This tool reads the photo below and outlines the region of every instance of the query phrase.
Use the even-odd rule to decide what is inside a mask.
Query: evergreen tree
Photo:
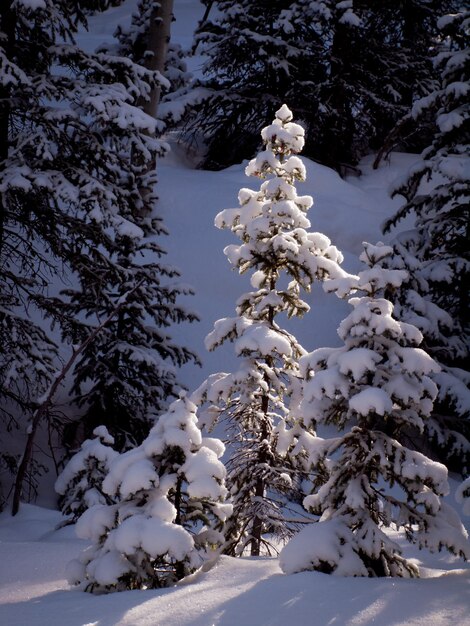
[[[73,6],[69,20],[60,15],[60,6],[56,16],[51,16],[51,6],[36,11],[22,3],[7,1],[0,5],[0,289],[0,412],[3,441],[8,440],[5,432],[22,425],[20,420],[31,416],[36,398],[42,394],[52,381],[57,355],[57,346],[27,312],[37,307],[37,301],[47,286],[55,267],[47,254],[60,248],[60,233],[69,218],[52,208],[48,202],[57,184],[59,196],[66,192],[54,165],[57,154],[48,147],[48,137],[54,134],[59,112],[43,104],[54,91],[58,94],[62,92],[61,79],[47,76],[48,67],[60,54],[60,49],[53,48],[55,30],[59,38],[66,39],[74,24],[83,22],[86,2]],[[1,464],[15,472],[15,458],[4,448],[0,454]],[[49,178],[41,172],[51,164],[52,173]]]
[[[397,303],[397,313],[400,319],[416,324],[424,334],[424,346],[442,364],[442,372],[434,377],[440,389],[434,418],[428,425],[438,452],[460,472],[468,471],[470,447],[470,391],[470,326],[468,312],[470,301],[470,259],[469,250],[470,226],[469,193],[470,108],[468,99],[470,75],[470,56],[468,44],[469,12],[460,12],[442,19],[440,23],[447,47],[436,56],[435,65],[441,76],[440,87],[427,97],[416,102],[411,113],[417,124],[423,117],[434,119],[434,137],[406,178],[396,188],[394,193],[403,195],[406,201],[394,217],[386,223],[387,231],[409,215],[413,215],[415,220],[414,228],[395,237],[394,266],[409,269],[410,277],[392,297]],[[426,187],[422,185],[430,179],[433,183]]]
[[[208,146],[202,165],[210,169],[219,169],[254,155],[259,146],[257,120],[269,118],[283,102],[296,102],[296,110],[303,119],[309,119],[309,101],[312,91],[311,87],[318,78],[315,71],[322,71],[315,58],[321,49],[321,33],[317,31],[315,23],[310,24],[307,2],[300,2],[301,10],[291,11],[292,2],[284,0],[253,2],[249,0],[228,1],[215,0],[213,16],[200,25],[195,41],[207,59],[203,68],[205,79],[196,83],[193,97],[186,116],[186,129],[195,141],[201,140]],[[309,67],[309,76],[305,72],[305,67]]]
[[[76,314],[83,310],[99,319],[106,316],[121,296],[116,287],[135,289],[135,294],[131,301],[122,307],[116,317],[87,348],[75,369],[74,387],[78,405],[87,408],[81,422],[87,433],[101,420],[113,433],[119,450],[141,443],[153,421],[167,404],[169,398],[178,396],[179,388],[175,367],[195,358],[192,352],[172,341],[165,329],[173,323],[197,318],[176,303],[177,296],[191,291],[174,283],[162,281],[178,275],[178,271],[151,260],[163,252],[153,238],[134,238],[125,236],[120,244],[128,246],[129,254],[117,256],[111,272],[106,277],[108,282],[95,284],[95,300],[90,292],[90,280],[82,283],[82,291],[69,292]],[[143,218],[147,226],[158,220]]]
[[[70,515],[69,523],[74,523],[88,509],[97,504],[103,504],[110,503],[110,498],[103,493],[102,484],[109,471],[111,461],[119,455],[113,448],[114,440],[104,426],[98,426],[93,432],[96,438],[85,440],[80,449],[67,463],[55,482],[55,490],[59,495],[59,507],[64,515]]]
[[[83,304],[84,284],[81,294],[72,294],[78,309],[85,309],[90,316],[90,309],[98,319],[112,307],[117,283],[129,289],[137,288],[128,308],[121,310],[119,316],[90,348],[77,367],[74,385],[79,404],[87,407],[85,418],[88,431],[98,420],[108,425],[117,436],[117,445],[121,449],[142,441],[153,418],[167,406],[168,398],[177,397],[179,388],[174,367],[195,359],[195,355],[172,341],[165,330],[170,325],[186,320],[193,320],[197,317],[176,303],[178,296],[192,292],[171,280],[179,275],[175,269],[157,261],[164,253],[156,238],[167,233],[161,220],[155,213],[156,158],[165,152],[165,144],[155,139],[155,134],[162,131],[164,124],[158,120],[153,120],[153,128],[145,129],[149,138],[144,152],[134,140],[128,143],[127,157],[132,167],[134,196],[128,206],[130,229],[123,230],[117,240],[115,260],[119,266],[120,275],[109,275],[109,285],[104,289],[102,279],[99,287],[102,291],[91,307],[87,296]],[[159,58],[165,51],[158,46],[159,39],[157,31],[161,27],[160,4],[151,0],[143,0],[138,6],[128,30],[118,29],[116,35],[119,42],[117,48],[103,49],[102,54],[120,56],[151,69],[154,81],[150,93],[135,94],[134,104],[154,114],[160,98],[160,88],[170,86],[162,74],[165,58]],[[92,389],[80,394],[82,388],[88,380],[93,382]]]
[[[442,9],[442,2],[422,0],[405,0],[398,2],[383,0],[371,3],[331,0],[302,0],[253,3],[245,0],[236,3],[220,0],[214,3],[216,12],[199,26],[195,41],[207,60],[204,66],[204,80],[196,82],[190,109],[186,116],[186,129],[196,142],[201,132],[208,148],[201,166],[211,169],[219,169],[253,155],[257,147],[254,131],[255,120],[270,114],[282,102],[291,102],[294,112],[306,125],[305,154],[341,171],[347,166],[355,165],[363,155],[379,147],[396,122],[405,115],[414,99],[428,93],[435,79],[429,52],[436,43],[436,8]],[[445,6],[453,6],[452,0],[446,0]]]
[[[337,169],[339,164],[356,164],[362,156],[379,148],[395,125],[408,111],[417,98],[429,94],[435,83],[436,77],[431,58],[438,41],[437,17],[444,7],[450,8],[457,4],[451,0],[401,0],[397,1],[379,0],[373,3],[355,1],[341,2],[325,2],[329,13],[324,36],[328,43],[325,48],[326,78],[319,87],[319,115],[318,126],[312,136],[316,146],[316,158]],[[423,146],[424,123],[418,134],[417,129],[402,137],[402,148]]]
[[[109,473],[103,482],[103,491],[115,500],[115,504],[98,504],[86,511],[77,523],[77,535],[93,542],[91,547],[69,565],[69,580],[88,591],[116,591],[140,588],[156,588],[168,586],[198,569],[206,561],[215,557],[224,536],[220,531],[226,518],[231,512],[231,505],[223,503],[227,492],[224,486],[225,468],[218,459],[224,451],[224,445],[217,439],[203,438],[197,424],[196,406],[183,396],[173,403],[167,413],[163,414],[140,446],[122,454],[111,464]]]
[[[230,262],[241,273],[252,271],[251,284],[254,289],[239,298],[235,317],[218,320],[205,342],[210,351],[226,341],[232,341],[241,365],[236,372],[213,374],[195,393],[196,402],[207,402],[204,422],[210,428],[220,419],[229,427],[232,456],[228,463],[228,483],[234,506],[234,514],[228,523],[226,553],[239,555],[251,544],[251,555],[259,555],[262,544],[269,549],[268,532],[284,537],[291,532],[283,511],[287,499],[299,497],[299,481],[302,477],[302,458],[294,459],[289,451],[297,428],[295,411],[298,401],[298,358],[305,352],[293,335],[281,328],[276,319],[281,313],[300,317],[310,308],[300,297],[301,290],[308,292],[314,280],[344,275],[338,264],[343,257],[324,234],[305,231],[311,225],[305,214],[313,202],[311,196],[297,196],[294,182],[305,179],[305,166],[296,155],[304,145],[304,128],[292,122],[292,113],[284,104],[277,112],[273,123],[261,131],[267,148],[249,163],[245,173],[265,179],[258,191],[242,188],[239,193],[240,208],[223,210],[216,218],[216,227],[231,229],[241,241],[241,245],[230,245],[224,250]]]
[[[321,348],[303,358],[302,366],[306,379],[303,392],[302,408],[305,420],[318,424],[335,424],[340,432],[336,437],[312,439],[309,454],[314,465],[320,463],[326,472],[325,480],[304,501],[305,506],[321,516],[320,521],[286,547],[280,559],[284,570],[289,572],[309,569],[346,575],[411,577],[419,575],[418,567],[403,557],[399,545],[383,530],[390,527],[401,530],[409,541],[432,551],[444,548],[465,558],[470,556],[466,532],[452,509],[440,499],[449,492],[446,467],[401,444],[401,432],[411,427],[421,431],[431,412],[437,388],[428,375],[439,370],[439,366],[425,351],[417,347],[423,339],[420,331],[412,325],[393,319],[393,304],[382,296],[385,289],[399,286],[406,274],[401,270],[386,270],[375,263],[394,253],[390,246],[366,244],[361,259],[370,266],[356,277],[327,283],[326,288],[342,295],[345,290],[356,295],[348,300],[354,309],[339,326],[338,333],[344,345],[338,348]],[[305,548],[299,559],[299,544]]]
[[[4,1],[0,9],[0,196],[1,332],[2,337],[0,409],[8,424],[20,415],[27,419],[34,409],[34,403],[50,384],[57,365],[57,349],[40,319],[48,315],[67,341],[80,344],[129,290],[135,298],[120,309],[119,316],[87,351],[77,367],[74,385],[79,403],[87,407],[85,434],[89,434],[98,423],[106,423],[116,436],[118,448],[141,439],[148,428],[149,415],[164,408],[168,396],[177,395],[175,367],[194,356],[167,337],[166,327],[179,320],[195,318],[175,303],[179,295],[188,291],[173,282],[178,273],[158,260],[164,254],[156,238],[166,231],[155,212],[155,174],[150,166],[166,147],[157,137],[158,123],[137,107],[163,79],[158,72],[151,71],[126,58],[104,51],[88,55],[73,40],[79,26],[86,27],[89,12],[109,8],[108,0],[46,1],[37,3]],[[68,286],[57,296],[59,285]]]

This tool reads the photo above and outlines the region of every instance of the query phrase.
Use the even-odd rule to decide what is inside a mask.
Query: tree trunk
[[[176,511],[175,524],[182,526],[182,517],[181,513],[182,503],[182,478],[178,477],[175,490],[175,500],[174,504]],[[184,563],[180,561],[176,561],[175,566],[175,573],[177,580],[181,580],[185,576],[185,572]]]
[[[330,86],[328,96],[328,106],[331,111],[329,122],[329,127],[325,129],[323,143],[323,159],[327,165],[340,171],[343,164],[353,164],[352,147],[354,132],[354,122],[352,114],[350,98],[345,86],[349,80],[351,47],[350,42],[350,25],[340,22],[343,12],[336,15],[330,61]]]
[[[145,64],[146,68],[152,71],[159,71],[163,76],[167,53],[167,49],[170,38],[171,23],[173,14],[173,0],[160,0],[152,10],[148,32],[146,50],[147,54]],[[140,98],[137,104],[142,110],[153,118],[157,117],[158,106],[161,98],[161,86],[158,82],[150,93],[150,98],[147,100]],[[148,204],[148,199],[151,195],[153,190],[151,188],[141,185],[139,192],[142,198],[144,205],[143,214],[152,209]],[[156,159],[153,158],[145,164],[145,172],[148,173],[154,171],[156,167]],[[133,153],[130,160],[134,161],[136,158]]]
[[[173,0],[159,0],[159,5],[155,7],[152,12],[148,35],[148,41],[147,50],[151,53],[148,57],[146,64],[147,69],[154,71],[158,71],[163,75],[164,71],[168,44],[170,40],[171,23],[173,14]],[[161,86],[157,85],[153,90],[149,100],[143,101],[141,105],[144,112],[153,117],[156,117],[161,95]]]
[[[427,11],[414,2],[409,0],[405,0],[403,4],[403,46],[413,60],[420,59],[423,53],[427,52],[426,45],[426,39],[424,29],[425,19]],[[415,70],[412,64],[403,68],[402,78],[404,85],[402,91],[403,104],[410,110],[413,103],[416,87],[415,82],[417,78]]]
[[[263,523],[261,517],[255,516],[253,520],[251,547],[251,556],[259,556],[263,531]],[[267,394],[264,394],[261,400],[261,411],[264,416],[263,425],[262,423],[260,437],[262,443],[269,436],[268,419],[267,415],[269,406],[269,399]],[[254,495],[257,500],[264,498],[266,489],[265,480],[262,478],[258,478],[255,489],[255,493]],[[267,462],[265,446],[261,445],[258,457],[258,463],[263,464]]]
[[[9,153],[9,126],[11,106],[10,103],[10,93],[8,87],[0,86],[0,172],[4,169],[6,160]],[[3,0],[0,3],[0,30],[5,36],[3,44],[7,58],[11,59],[13,53],[15,37],[16,17],[12,7],[12,1]],[[3,246],[5,218],[6,218],[6,208],[2,195],[0,195],[0,253]]]
[[[259,451],[258,460],[259,465],[264,464],[268,461],[266,449],[262,442],[268,438],[270,432],[268,415],[269,407],[269,394],[267,393],[261,397],[261,411],[264,417],[260,434],[261,446]],[[259,556],[263,531],[263,523],[261,518],[255,516],[253,521],[251,547],[251,556]],[[264,478],[259,478],[256,483],[255,494],[255,499],[261,499],[265,498],[266,486]],[[271,326],[274,320],[274,310],[270,305],[268,313],[268,321]],[[271,277],[270,284],[271,291],[275,290],[276,286],[275,278]],[[272,367],[273,363],[271,356],[266,358],[267,367]],[[265,377],[266,384],[269,385],[269,381],[266,374]],[[284,160],[281,157],[281,162]]]

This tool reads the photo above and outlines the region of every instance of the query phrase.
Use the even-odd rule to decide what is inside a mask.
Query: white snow
[[[380,355],[372,350],[365,348],[358,348],[342,354],[338,358],[339,371],[346,375],[351,374],[356,381],[362,378],[366,372],[376,370],[376,365],[381,359]]]
[[[392,402],[389,395],[383,390],[378,388],[370,387],[363,390],[354,396],[349,401],[349,407],[358,413],[358,414],[366,416],[371,412],[374,412],[380,415],[384,415],[392,411]]]
[[[338,520],[331,520],[310,525],[299,533],[285,546],[280,555],[280,568],[287,574],[292,574],[310,569],[321,564],[334,569],[333,574],[346,576],[362,570],[366,576],[364,566],[359,558],[351,548],[351,544],[348,537],[351,533],[347,526]]]
[[[53,530],[63,518],[56,512],[25,504],[15,519],[6,513],[0,514],[0,623],[11,626],[137,626],[299,626],[402,626],[468,626],[470,569],[460,561],[441,554],[430,557],[424,562],[424,578],[416,580],[348,578],[311,572],[288,575],[282,573],[277,558],[252,559],[223,557],[218,564],[209,571],[197,574],[193,582],[162,590],[133,591],[97,596],[70,589],[66,579],[66,563],[77,555],[85,543],[74,538],[72,527]],[[417,560],[425,556],[415,549],[412,554]],[[326,551],[328,546],[317,548]]]
[[[235,349],[238,354],[242,354],[254,352],[264,355],[269,355],[275,353],[282,355],[291,356],[292,350],[289,340],[281,333],[275,331],[264,325],[260,324],[251,326],[235,343]]]

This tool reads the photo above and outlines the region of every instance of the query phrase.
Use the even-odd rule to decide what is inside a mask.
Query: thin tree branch
[[[103,329],[107,326],[126,303],[131,295],[141,286],[144,281],[142,279],[134,288],[130,290],[119,299],[117,304],[106,319],[90,333],[90,334],[78,347],[73,349],[72,353],[68,361],[64,365],[62,369],[56,376],[43,400],[35,411],[29,431],[24,453],[18,469],[15,485],[12,506],[12,516],[18,514],[23,486],[26,474],[32,455],[35,436],[39,425],[41,421],[46,415],[52,404],[55,395],[59,387],[74,364],[79,355],[93,342]]]

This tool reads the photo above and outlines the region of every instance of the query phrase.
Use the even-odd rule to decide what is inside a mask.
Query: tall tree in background
[[[169,83],[157,68],[164,69],[172,3],[143,0],[138,6],[129,30],[117,30],[119,46],[103,49],[99,54],[112,58],[125,57],[131,64],[153,78],[148,91],[131,91],[132,104],[144,110],[144,114],[135,113],[135,119],[147,120],[147,126],[142,127],[141,137],[134,137],[133,129],[121,124],[122,128],[113,130],[116,139],[123,146],[119,152],[124,156],[119,177],[125,196],[124,210],[128,223],[115,237],[110,266],[106,274],[95,277],[87,276],[78,291],[68,293],[75,307],[74,315],[83,312],[98,319],[107,315],[114,305],[120,290],[131,290],[138,286],[130,303],[120,309],[119,315],[89,347],[75,370],[74,388],[79,405],[87,408],[83,419],[88,436],[97,424],[105,424],[115,437],[117,448],[122,449],[141,442],[147,433],[153,418],[167,406],[169,399],[177,397],[179,388],[174,367],[196,358],[190,351],[175,344],[164,329],[175,323],[196,318],[175,302],[180,295],[190,293],[190,289],[181,287],[173,279],[179,275],[176,270],[158,261],[164,253],[157,239],[167,233],[156,212],[156,157],[164,154],[166,146],[156,137],[164,127],[163,123],[155,119],[161,88]],[[152,69],[146,72],[144,65]]]
[[[359,0],[340,2],[334,0],[321,3],[328,11],[328,18],[324,26],[324,63],[326,67],[326,79],[318,85],[319,121],[313,141],[317,140],[316,158],[333,167],[356,164],[362,156],[380,147],[391,129],[407,112],[415,99],[428,93],[433,86],[434,76],[431,55],[436,44],[437,26],[436,6],[443,3],[414,0],[363,2]]]
[[[47,307],[47,286],[58,273],[60,263],[72,256],[72,249],[82,230],[94,237],[93,226],[82,223],[77,210],[79,196],[90,198],[83,190],[84,184],[77,184],[78,172],[69,172],[65,164],[71,154],[83,155],[79,134],[80,126],[73,111],[56,106],[63,98],[70,81],[58,72],[51,72],[52,64],[70,67],[84,60],[71,44],[56,45],[56,38],[70,42],[72,32],[86,20],[84,12],[94,7],[106,8],[107,2],[81,2],[67,8],[64,2],[58,2],[56,11],[50,2],[35,10],[28,3],[7,1],[0,5],[0,228],[1,302],[0,409],[4,442],[6,429],[23,426],[33,412],[36,400],[50,384],[57,364],[58,347],[37,322]],[[15,472],[15,460],[8,449],[2,448],[2,465],[7,461],[11,470]],[[71,205],[74,210],[64,211],[64,205]]]
[[[198,51],[207,56],[204,71],[205,78],[196,84],[186,121],[186,128],[196,141],[201,140],[208,146],[202,165],[210,169],[219,169],[254,155],[259,145],[257,120],[269,118],[284,101],[295,103],[301,118],[308,116],[311,85],[318,79],[316,55],[321,53],[321,34],[302,12],[291,13],[289,0],[261,1],[262,2],[216,0],[212,17],[202,23],[196,36]],[[305,66],[309,66],[309,75],[305,75]]]
[[[177,272],[158,261],[163,252],[155,237],[166,232],[155,213],[155,174],[148,166],[165,147],[157,137],[158,123],[136,105],[149,99],[153,89],[163,81],[160,74],[122,57],[105,52],[86,54],[73,40],[78,27],[86,25],[89,11],[106,9],[110,3],[106,0],[45,2],[3,2],[0,11],[0,182],[1,330],[2,334],[1,377],[2,414],[9,423],[18,416],[27,421],[36,400],[50,383],[57,364],[57,349],[40,318],[47,316],[61,330],[64,340],[79,344],[117,304],[125,293],[133,292],[134,298],[121,307],[116,320],[85,353],[76,370],[75,389],[88,385],[80,400],[88,409],[89,430],[99,423],[107,423],[121,446],[134,439],[140,440],[150,412],[161,410],[167,396],[177,393],[175,366],[193,356],[172,342],[163,328],[192,316],[174,302],[183,290],[173,282]],[[56,286],[61,284],[68,287],[58,296]],[[142,196],[142,186],[150,191]]]
[[[422,118],[433,119],[434,134],[431,145],[426,148],[406,179],[396,187],[395,193],[403,195],[407,201],[385,227],[389,230],[407,216],[414,216],[416,227],[396,237],[394,265],[410,270],[410,277],[392,297],[397,303],[397,310],[400,318],[414,323],[423,331],[425,348],[443,365],[443,371],[435,377],[440,389],[434,417],[429,426],[438,453],[450,463],[452,468],[462,472],[468,471],[470,463],[470,324],[468,312],[470,304],[470,256],[469,251],[470,229],[470,107],[469,103],[470,61],[469,36],[470,12],[459,12],[441,19],[440,24],[446,48],[436,56],[435,64],[440,76],[440,85],[429,96],[415,103],[411,115],[418,125]],[[431,186],[423,186],[431,178]]]
[[[201,23],[195,39],[199,49],[208,59],[204,67],[205,78],[195,84],[191,105],[186,116],[186,131],[197,141],[201,133],[207,148],[202,167],[218,169],[252,156],[257,147],[253,125],[255,119],[270,114],[282,102],[287,101],[306,126],[305,154],[341,171],[347,166],[356,164],[363,155],[379,147],[396,122],[405,115],[414,99],[429,92],[434,76],[430,55],[436,43],[436,10],[443,3],[415,0],[366,2],[329,0],[303,0],[252,3],[247,0],[234,3],[221,0],[214,3],[214,16]]]
[[[299,426],[296,422],[296,407],[298,403],[298,359],[305,352],[293,335],[282,329],[276,318],[282,314],[301,317],[310,307],[300,298],[301,290],[310,291],[313,280],[344,275],[339,265],[343,257],[324,234],[305,231],[311,225],[305,214],[313,202],[311,196],[297,196],[295,182],[305,180],[305,166],[296,155],[304,145],[304,128],[292,122],[292,112],[284,105],[277,111],[275,121],[261,132],[266,149],[249,163],[245,173],[265,179],[259,190],[241,189],[239,195],[240,208],[223,210],[216,218],[217,227],[231,229],[241,241],[240,245],[230,245],[224,250],[230,262],[241,273],[252,271],[251,284],[254,290],[239,297],[236,317],[218,320],[205,342],[210,351],[227,341],[232,341],[241,365],[236,372],[211,375],[195,394],[198,403],[207,402],[201,421],[210,427],[219,419],[228,426],[232,454],[228,464],[228,485],[235,509],[227,525],[226,553],[240,555],[250,545],[252,555],[259,555],[263,546],[269,550],[270,544],[264,533],[272,533],[284,538],[291,533],[284,506],[289,499],[300,496],[299,483],[304,476],[301,456],[294,458],[290,455]]]

